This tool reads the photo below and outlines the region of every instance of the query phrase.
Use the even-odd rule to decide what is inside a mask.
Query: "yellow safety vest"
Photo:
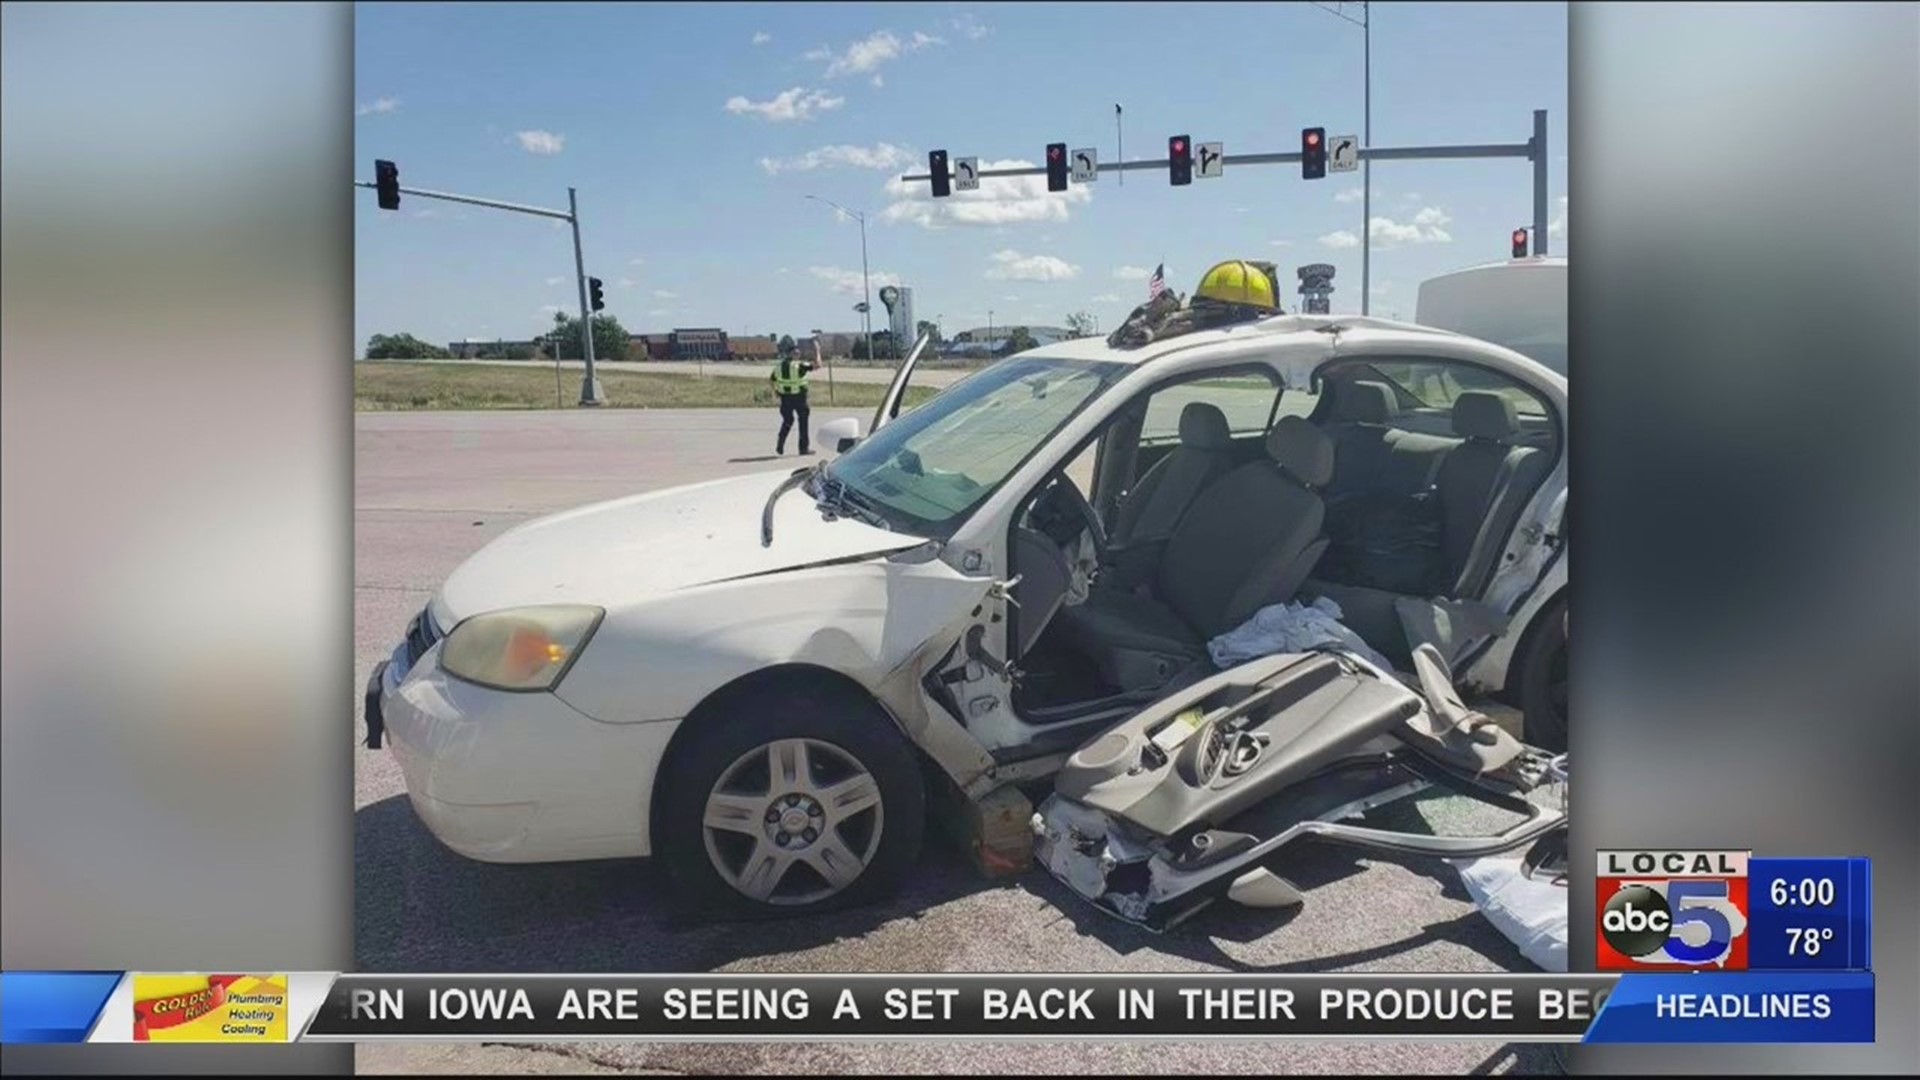
[[[798,370],[799,363],[790,359],[777,361],[774,368],[773,377],[776,393],[784,396],[802,393],[807,389],[806,374]]]

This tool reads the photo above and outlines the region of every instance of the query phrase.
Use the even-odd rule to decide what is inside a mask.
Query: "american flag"
[[[1148,284],[1150,301],[1157,298],[1165,289],[1164,270],[1163,262],[1156,269],[1150,278]]]

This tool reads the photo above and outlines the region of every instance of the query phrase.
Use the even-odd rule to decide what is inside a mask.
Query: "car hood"
[[[924,543],[924,538],[884,530],[853,519],[823,520],[813,499],[800,489],[785,494],[775,509],[773,544],[761,546],[761,515],[768,496],[792,473],[784,471],[748,475],[601,502],[527,522],[499,536],[463,563],[448,578],[434,602],[433,618],[445,629],[478,612],[532,604],[579,603],[612,608],[678,589],[729,579],[887,553]]]

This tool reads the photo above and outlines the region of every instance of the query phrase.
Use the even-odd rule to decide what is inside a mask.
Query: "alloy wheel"
[[[750,900],[775,905],[802,905],[833,896],[855,882],[879,851],[885,809],[877,780],[857,758],[833,744],[816,739],[794,738],[774,741],[748,751],[723,770],[707,796],[702,825],[707,854],[715,870],[728,885]]]

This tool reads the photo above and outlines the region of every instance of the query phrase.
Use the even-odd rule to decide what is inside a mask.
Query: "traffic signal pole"
[[[395,191],[402,194],[497,209],[566,221],[571,225],[579,293],[585,372],[580,403],[584,406],[599,406],[605,404],[596,373],[591,322],[577,209],[577,196],[574,188],[569,187],[569,211],[562,211],[465,195],[396,186]],[[354,187],[378,189],[376,182],[354,181]]]
[[[1536,254],[1547,254],[1548,127],[1546,110],[1534,110],[1532,137],[1525,142],[1505,144],[1471,144],[1404,147],[1363,147],[1358,150],[1358,162],[1386,161],[1527,158],[1533,165],[1533,213]],[[1224,154],[1222,166],[1299,164],[1305,155],[1295,152]],[[1094,169],[1100,174],[1148,170],[1170,170],[1170,160],[1163,158],[1131,161],[1097,162]],[[978,172],[980,179],[1047,175],[1046,165],[1030,167],[983,169]],[[923,182],[931,179],[928,173],[902,175],[903,182]]]
[[[590,308],[577,210],[576,190],[569,186],[569,214],[574,248],[579,305],[580,309],[585,369],[580,402],[584,406],[597,406],[605,404],[597,378],[595,348],[592,336],[592,313]]]

